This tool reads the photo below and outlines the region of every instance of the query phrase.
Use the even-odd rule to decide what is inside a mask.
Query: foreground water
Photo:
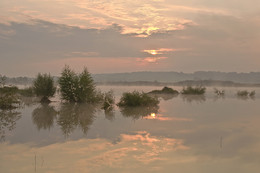
[[[105,112],[92,105],[81,105],[61,104],[58,100],[49,105],[29,104],[20,109],[10,112],[1,111],[0,128],[1,137],[0,150],[0,172],[65,172],[147,172],[216,173],[222,172],[237,173],[251,172],[256,173],[260,172],[260,106],[259,89],[251,87],[247,90],[256,90],[257,95],[254,99],[248,98],[239,98],[234,95],[240,88],[225,88],[227,95],[223,98],[215,97],[212,89],[208,89],[206,97],[186,97],[178,96],[173,98],[165,96],[161,98],[159,108],[147,109],[142,108],[121,110],[117,108],[110,112]],[[102,86],[100,90],[107,91],[112,88],[118,100],[122,92],[135,90],[144,91],[150,91],[159,87],[116,87]]]

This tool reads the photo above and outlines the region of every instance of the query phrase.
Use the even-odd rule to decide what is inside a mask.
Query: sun
[[[157,51],[155,50],[151,50],[151,52],[149,52],[153,55],[156,55],[157,53]]]

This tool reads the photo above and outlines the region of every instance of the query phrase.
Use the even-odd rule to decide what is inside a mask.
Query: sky
[[[59,75],[66,64],[79,73],[86,66],[91,73],[110,73],[144,71],[174,71],[181,72],[210,71],[237,72],[260,72],[260,0],[254,0],[136,0],[16,0],[0,0],[0,74],[10,76],[34,76],[38,73],[49,73],[53,75]]]

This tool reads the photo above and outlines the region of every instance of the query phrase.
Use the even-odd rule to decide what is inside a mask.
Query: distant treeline
[[[22,85],[29,85],[33,83],[34,78],[24,77],[12,77],[14,78],[7,77],[5,82],[7,83],[5,84],[9,84]]]
[[[225,81],[207,80],[202,80],[198,81],[192,80],[185,80],[187,81],[173,82],[160,82],[156,81],[152,82],[146,81],[136,81],[130,82],[126,81],[106,82],[98,82],[95,84],[100,85],[109,85],[134,86],[213,86],[232,87],[260,87],[260,84],[255,84],[241,83],[237,83],[230,81]]]
[[[152,82],[156,81],[161,82],[177,82],[190,80],[195,81],[211,80],[214,81],[231,81],[237,83],[252,83],[250,84],[260,83],[260,72],[241,73],[233,72],[225,72],[205,71],[200,71],[192,73],[172,72],[134,72],[130,73],[98,74],[93,74],[93,79],[97,82],[107,82],[111,81],[116,82],[125,81],[129,82],[140,81],[147,81]]]
[[[225,72],[203,71],[191,73],[173,72],[143,72],[121,73],[99,74],[91,74],[94,80],[98,84],[121,85],[152,85],[156,86],[171,85],[197,85],[199,84],[207,86],[219,86],[217,85],[224,86],[259,86],[260,82],[260,72],[241,73],[233,72]],[[12,78],[7,78],[6,83],[8,84],[23,85],[32,84],[34,78],[24,77],[16,77]],[[58,79],[58,77],[54,77],[55,83]]]

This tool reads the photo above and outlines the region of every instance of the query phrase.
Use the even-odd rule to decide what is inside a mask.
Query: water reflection
[[[18,112],[14,110],[4,110],[0,111],[0,141],[4,141],[5,140],[6,132],[7,131],[11,131],[15,128],[16,124],[16,123],[21,117],[21,116],[20,112]]]
[[[20,98],[22,102],[25,106],[31,106],[36,104],[39,103],[40,99],[36,97],[29,97],[21,96]]]
[[[225,95],[216,95],[213,97],[213,101],[217,101],[223,99],[221,100],[225,99]]]
[[[174,98],[178,96],[178,94],[148,94],[155,97],[161,98],[166,101]]]
[[[120,108],[120,111],[124,117],[130,117],[135,120],[139,119],[139,118],[148,116],[152,114],[153,113],[158,113],[159,107],[157,106],[153,107],[124,107]]]
[[[85,134],[86,134],[88,130],[90,125],[93,123],[95,114],[97,110],[97,106],[96,105],[88,104],[63,104],[61,107],[57,121],[57,124],[60,126],[63,133],[66,137],[70,135],[77,127],[81,128],[82,132]]]
[[[32,118],[33,122],[37,126],[38,130],[45,129],[51,129],[49,128],[53,127],[54,121],[58,113],[54,108],[54,107],[47,104],[41,104],[40,106],[33,110],[32,114]]]
[[[203,95],[182,95],[183,102],[184,101],[190,103],[194,102],[198,103],[202,103],[206,101],[206,97]]]
[[[240,100],[246,100],[244,101],[249,100],[251,100],[249,99],[254,100],[255,100],[255,96],[238,96],[236,97]]]
[[[104,110],[105,116],[105,118],[111,121],[113,121],[115,118],[115,111],[113,107],[112,107],[108,109],[106,109]]]

